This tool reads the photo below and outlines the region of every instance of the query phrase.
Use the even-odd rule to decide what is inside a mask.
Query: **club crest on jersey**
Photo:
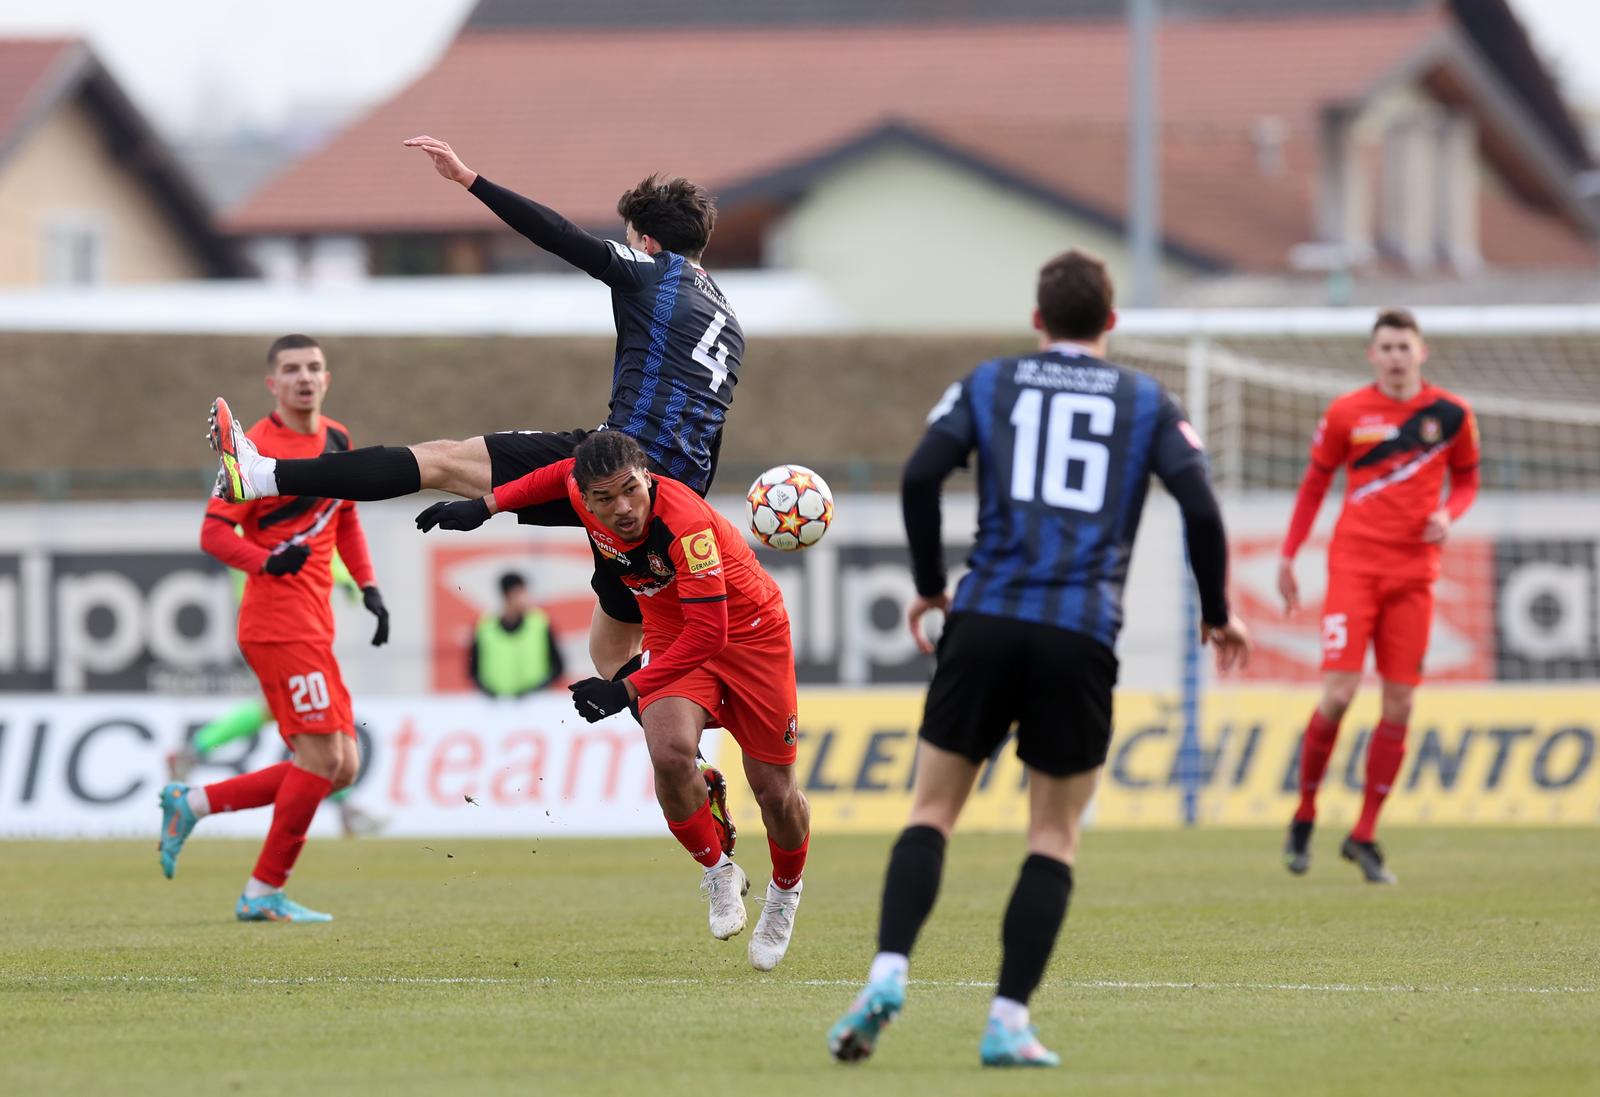
[[[684,536],[680,540],[689,572],[695,574],[720,566],[721,562],[716,540],[712,529],[708,527],[701,531]]]
[[[652,573],[660,577],[666,577],[672,575],[672,569],[656,551],[650,551],[647,556],[647,563]]]
[[[1424,444],[1431,445],[1438,443],[1441,439],[1443,434],[1441,422],[1433,416],[1424,416],[1419,423],[1419,431],[1420,437]]]
[[[788,717],[787,725],[783,740],[786,745],[795,745],[797,741],[797,714],[791,713]]]

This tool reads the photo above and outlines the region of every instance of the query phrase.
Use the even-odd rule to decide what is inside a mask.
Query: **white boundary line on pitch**
[[[245,977],[238,982],[251,986],[386,985],[440,986],[467,985],[526,986],[530,987],[587,986],[640,987],[778,985],[817,987],[860,988],[860,981],[811,979],[759,981],[743,978],[702,978],[642,977],[628,978],[531,976],[524,978],[480,976],[328,976]],[[1320,993],[1381,993],[1586,995],[1600,992],[1595,986],[1473,986],[1406,984],[1282,983],[1098,980],[1051,981],[1049,987],[1092,990],[1183,990],[1212,991],[1231,990]],[[229,981],[229,976],[119,975],[83,976],[23,975],[0,978],[0,984],[65,984],[82,983],[184,985]],[[947,980],[914,980],[911,987],[993,989],[993,981]]]

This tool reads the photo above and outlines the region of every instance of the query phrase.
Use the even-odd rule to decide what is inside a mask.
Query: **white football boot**
[[[719,940],[727,940],[742,931],[746,924],[747,915],[743,900],[750,887],[748,876],[738,865],[730,860],[717,868],[705,870],[700,887],[701,896],[709,901],[709,924],[712,935]]]
[[[213,403],[208,422],[207,439],[221,459],[221,468],[213,494],[227,502],[238,503],[256,499],[262,496],[252,480],[252,473],[264,460],[223,398],[219,397]]]
[[[785,955],[792,936],[795,913],[800,902],[802,885],[797,883],[795,890],[787,892],[779,889],[775,883],[769,882],[764,904],[748,946],[749,959],[755,970],[772,971]]]

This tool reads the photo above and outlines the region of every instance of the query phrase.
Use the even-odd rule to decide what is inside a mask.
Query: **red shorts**
[[[240,647],[246,661],[257,676],[270,709],[286,742],[295,734],[354,734],[351,700],[330,645],[313,642],[291,642],[281,643],[241,642]]]
[[[759,636],[743,636],[729,643],[721,653],[693,671],[640,699],[641,712],[655,701],[668,697],[681,697],[696,702],[711,715],[709,726],[721,726],[729,731],[745,755],[775,765],[793,765],[797,752],[797,693],[794,658],[787,619]],[[663,651],[668,643],[647,635],[645,641],[646,661],[652,647]]]
[[[1362,671],[1369,639],[1375,651],[1377,670],[1383,680],[1416,686],[1422,679],[1422,667],[1430,632],[1434,598],[1432,579],[1371,574],[1330,569],[1322,621],[1323,671],[1358,672]]]

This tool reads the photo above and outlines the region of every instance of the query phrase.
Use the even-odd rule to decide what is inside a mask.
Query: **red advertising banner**
[[[1312,681],[1320,678],[1322,605],[1327,581],[1325,537],[1310,540],[1295,561],[1295,574],[1299,585],[1301,609],[1293,618],[1286,618],[1276,583],[1281,540],[1279,536],[1244,536],[1231,542],[1231,600],[1235,611],[1247,621],[1257,646],[1242,679],[1261,681]],[[1428,681],[1494,681],[1496,674],[1495,602],[1496,598],[1495,547],[1492,539],[1464,538],[1448,543],[1443,554],[1441,575],[1435,586],[1435,610],[1425,668]],[[1372,673],[1370,652],[1366,668]]]

